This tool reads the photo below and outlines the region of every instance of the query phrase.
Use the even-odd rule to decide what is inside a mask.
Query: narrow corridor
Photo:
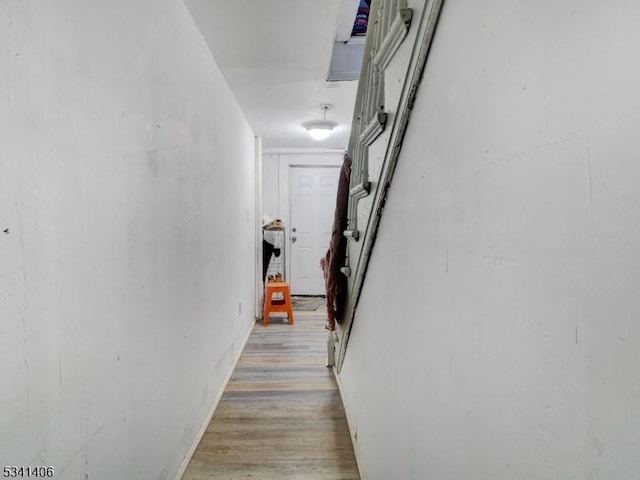
[[[324,329],[325,315],[319,312],[295,311],[295,325],[290,327],[282,317],[272,316],[269,328],[256,324],[212,419],[184,475],[182,480],[229,479],[253,478],[263,480],[279,479],[358,480],[359,476],[340,395],[331,369],[326,368],[326,333]]]

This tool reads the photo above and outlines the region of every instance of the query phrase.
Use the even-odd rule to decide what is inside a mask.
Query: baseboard
[[[351,431],[351,425],[348,418],[348,411],[344,399],[343,392],[343,388],[340,376],[337,373],[336,365],[332,369],[336,381],[345,413],[345,417],[347,417],[347,424],[348,428],[359,473],[361,480],[365,480],[366,476],[362,468],[362,463],[360,460],[359,445],[355,439],[354,432]]]
[[[240,349],[234,360],[233,364],[229,371],[225,377],[216,397],[202,427],[198,433],[194,442],[186,454],[176,475],[175,480],[180,480],[184,474],[192,457],[209,425],[226,387],[234,371],[248,341],[255,325],[255,321],[247,333]]]

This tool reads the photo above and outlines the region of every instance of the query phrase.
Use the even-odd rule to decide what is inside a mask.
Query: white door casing
[[[289,237],[289,243],[291,263],[291,277],[289,281],[293,295],[321,295],[325,293],[323,273],[320,267],[320,260],[328,248],[333,221],[340,168],[335,166],[327,167],[301,167],[291,167],[290,174],[290,211],[291,219]]]

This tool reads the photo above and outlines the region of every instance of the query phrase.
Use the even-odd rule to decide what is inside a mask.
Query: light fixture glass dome
[[[333,105],[326,104],[320,105],[320,109],[323,113],[323,119],[318,121],[313,121],[303,124],[304,128],[308,131],[311,137],[316,140],[323,140],[327,138],[331,134],[332,130],[336,127],[336,123],[331,121],[327,121],[326,118],[327,111],[331,109]]]
[[[323,140],[329,137],[334,127],[334,124],[327,122],[315,122],[304,125],[312,138],[316,140]]]

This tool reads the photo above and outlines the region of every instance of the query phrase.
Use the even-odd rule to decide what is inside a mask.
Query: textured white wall
[[[53,465],[59,479],[172,479],[202,426],[254,320],[254,197],[254,136],[183,3],[178,0],[61,0],[53,3],[33,0],[6,0],[0,4],[0,465]]]
[[[640,6],[632,0],[541,2],[496,0],[481,2],[446,0],[426,71],[387,202],[341,376],[347,412],[359,454],[360,466],[367,480],[410,479],[547,480],[551,479],[634,480],[640,478],[640,249],[640,135],[640,68],[636,47],[640,42]]]

